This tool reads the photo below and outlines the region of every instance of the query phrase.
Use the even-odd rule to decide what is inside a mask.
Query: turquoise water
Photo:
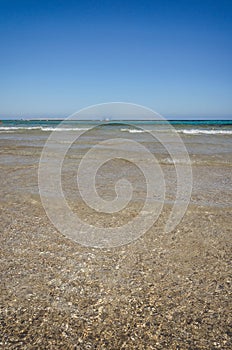
[[[146,120],[142,121],[138,120],[123,120],[120,122],[126,122],[137,125],[138,124],[150,125],[154,124],[157,125],[168,123],[172,125],[184,125],[199,126],[197,125],[204,126],[202,125],[209,126],[232,126],[232,120],[172,120],[168,121],[154,120],[155,121]],[[53,119],[55,120],[48,119],[50,120],[37,120],[1,120],[0,127],[5,126],[33,126],[58,126],[62,120]],[[70,120],[65,122],[70,125],[75,125],[79,124],[80,125],[97,124],[103,122],[94,121],[88,120],[90,121],[82,120]],[[121,121],[116,121],[117,124]],[[114,121],[110,121],[111,124]]]

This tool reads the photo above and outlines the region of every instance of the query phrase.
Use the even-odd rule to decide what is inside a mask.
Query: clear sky
[[[118,0],[82,0],[0,0],[0,118],[28,116],[66,116],[81,108],[102,102],[119,101],[131,102],[147,106],[168,117],[192,118],[207,117],[232,118],[232,1],[218,0]]]

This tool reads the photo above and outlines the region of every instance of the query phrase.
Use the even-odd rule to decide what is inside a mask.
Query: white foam
[[[207,135],[232,135],[232,130],[218,130],[213,129],[209,130],[203,129],[181,129],[167,128],[169,129],[165,129],[159,130],[155,129],[156,132],[175,132],[192,135],[206,134]],[[134,129],[130,129],[125,128],[119,130],[123,132],[134,133],[139,133],[152,132],[152,130],[146,130]]]
[[[141,133],[148,132],[146,130],[134,129],[128,129],[124,128],[123,130],[123,128],[119,130],[123,132],[136,133]]]
[[[58,131],[86,131],[90,129],[91,128],[69,128],[63,127],[59,128],[59,127],[54,128],[48,127],[41,127],[41,130],[46,131],[55,131],[53,130]]]
[[[177,129],[176,131],[180,133],[194,135],[204,134],[211,135],[232,135],[232,130],[209,130],[191,129]]]
[[[47,132],[58,131],[86,131],[90,129],[92,127],[81,127],[83,128],[75,127],[65,127],[37,126],[2,126],[1,125],[0,130],[1,133],[6,132],[14,132],[26,130],[38,130]],[[232,130],[207,129],[176,129],[176,132],[189,135],[198,135],[202,134],[209,135],[232,135]],[[152,130],[138,129],[121,128],[120,131],[124,132],[133,133],[141,133],[152,132]],[[171,128],[166,130],[164,129],[159,130],[155,129],[154,131],[159,132],[173,131],[174,133],[175,129]]]
[[[12,132],[20,130],[33,130],[50,131],[83,131],[81,130],[85,131],[90,129],[88,128],[76,128],[54,127],[34,126],[36,127],[23,126],[17,127],[11,126],[13,127],[0,127],[0,131],[2,132],[6,132],[10,131]]]

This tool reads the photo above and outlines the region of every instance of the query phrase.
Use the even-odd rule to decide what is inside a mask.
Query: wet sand
[[[194,182],[192,200],[184,218],[175,230],[169,234],[164,234],[164,224],[171,207],[167,202],[161,216],[156,224],[138,240],[128,245],[111,249],[100,249],[83,247],[61,235],[49,221],[42,206],[38,192],[37,177],[37,168],[41,149],[21,140],[20,143],[3,140],[1,144],[2,149],[0,202],[1,210],[1,265],[1,314],[0,347],[4,349],[186,349],[232,349],[231,333],[231,208],[231,163],[227,161],[223,166],[217,164],[193,165]],[[94,220],[94,213],[88,212],[83,203],[77,201],[74,205],[79,212],[88,213],[90,219]],[[123,223],[127,216],[137,210],[136,201],[118,222]],[[106,222],[102,216],[102,224]]]

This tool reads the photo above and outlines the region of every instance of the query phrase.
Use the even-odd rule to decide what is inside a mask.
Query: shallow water
[[[98,348],[123,349],[125,341],[128,349],[143,348],[171,349],[177,346],[183,348],[210,349],[217,343],[217,348],[231,349],[230,328],[231,261],[232,167],[232,136],[227,133],[179,133],[189,153],[193,175],[192,194],[188,209],[181,222],[171,234],[164,234],[163,225],[176,197],[176,175],[173,163],[184,160],[178,157],[178,148],[170,131],[166,132],[165,140],[176,151],[174,160],[157,140],[148,132],[132,132],[119,130],[129,128],[121,125],[88,130],[68,151],[62,167],[62,182],[64,194],[73,211],[83,219],[102,227],[123,224],[138,213],[146,194],[146,182],[141,172],[130,162],[120,159],[112,160],[102,166],[96,176],[96,187],[99,195],[108,200],[115,198],[115,182],[125,176],[134,186],[132,201],[127,209],[114,216],[107,214],[101,215],[88,208],[81,200],[77,184],[77,169],[83,156],[98,141],[111,137],[126,137],[137,141],[147,147],[158,160],[164,174],[166,189],[164,208],[158,223],[139,239],[133,243],[113,249],[99,249],[81,246],[61,235],[50,222],[41,204],[38,185],[38,169],[41,153],[50,132],[40,129],[0,129],[0,156],[1,262],[1,277],[2,287],[0,303],[2,312],[1,333],[3,346],[8,349],[33,347],[62,349],[78,347],[82,349]],[[68,141],[60,136],[58,144],[52,143],[49,152],[56,159],[60,148]],[[230,126],[202,125],[198,128],[226,130],[230,131]],[[196,129],[196,125],[176,125],[180,129]],[[126,149],[127,155],[134,150]],[[61,130],[60,135],[68,135]],[[68,130],[72,135],[76,130]],[[99,159],[102,153],[98,150]]]
[[[178,163],[178,146],[173,135],[174,131],[165,125],[150,122],[144,123],[135,122],[102,125],[84,122],[69,122],[64,129],[58,125],[58,121],[4,121],[0,127],[0,136],[1,154],[0,163],[2,178],[1,192],[11,193],[20,192],[23,197],[23,192],[34,194],[38,192],[36,174],[41,152],[45,143],[51,132],[56,126],[62,135],[69,133],[73,136],[79,130],[84,133],[69,148],[65,158],[62,170],[63,174],[63,185],[69,195],[73,199],[79,194],[76,185],[76,174],[79,163],[83,156],[97,143],[104,140],[116,138],[121,138],[123,147],[123,139],[133,140],[143,145],[156,157],[163,171],[166,185],[166,202],[175,201],[176,179],[174,163]],[[173,126],[182,140],[189,154],[193,175],[193,184],[191,202],[195,204],[214,206],[230,206],[232,197],[232,124],[228,121],[221,122],[215,121],[208,124],[184,122],[173,122]],[[114,193],[114,183],[121,177],[129,176],[136,188],[133,199],[142,199],[145,194],[146,187],[138,168],[118,159],[110,161],[108,165],[98,172],[96,180],[98,190],[113,199]],[[70,139],[64,140],[61,135],[59,142],[48,149],[56,156],[58,144],[62,148]],[[167,152],[166,145],[170,146],[175,154],[175,159]],[[162,144],[155,138],[161,134],[167,145]],[[124,148],[125,153],[130,154],[133,150]]]

